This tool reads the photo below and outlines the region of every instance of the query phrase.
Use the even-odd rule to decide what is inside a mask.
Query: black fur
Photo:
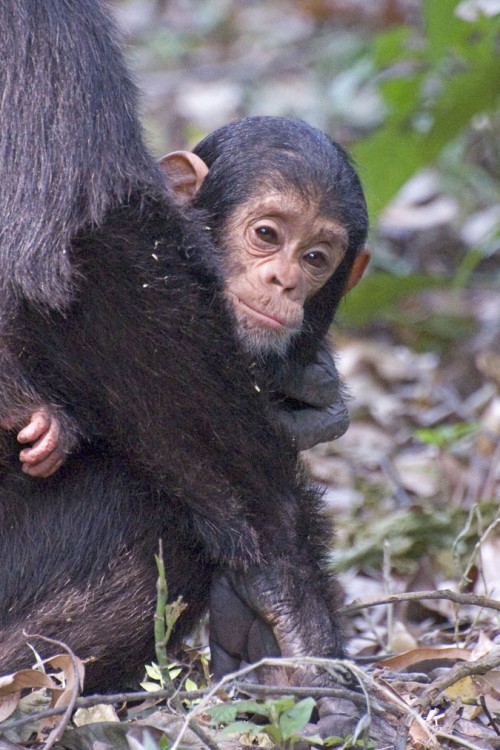
[[[293,446],[273,425],[234,341],[211,263],[212,250],[192,213],[188,220],[172,204],[157,168],[144,147],[136,115],[135,94],[126,74],[111,24],[95,0],[2,0],[0,7],[0,160],[0,208],[2,219],[0,239],[0,418],[17,413],[21,425],[37,404],[52,403],[68,415],[87,447],[50,481],[35,481],[19,474],[18,461],[6,450],[0,493],[0,673],[30,661],[21,636],[22,627],[66,640],[82,658],[97,657],[89,666],[87,689],[115,687],[152,655],[153,559],[158,535],[164,537],[170,598],[182,592],[189,606],[176,637],[192,628],[206,607],[213,576],[227,573],[237,594],[264,621],[271,624],[282,653],[338,655],[343,651],[335,614],[335,587],[323,564],[329,530],[319,515],[321,498],[302,478]]]

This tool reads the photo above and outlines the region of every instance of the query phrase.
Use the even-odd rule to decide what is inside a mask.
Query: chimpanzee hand
[[[280,390],[287,400],[275,406],[275,410],[279,420],[292,436],[299,450],[310,448],[318,443],[336,439],[346,432],[349,425],[349,415],[343,399],[342,388],[333,357],[328,346],[324,344],[321,348],[314,363],[302,368],[296,365],[283,373],[280,385]]]
[[[212,583],[210,602],[210,633],[211,671],[215,681],[249,663],[254,663],[266,657],[277,657],[281,655],[279,646],[271,626],[244,602],[227,576],[221,574],[215,577]],[[352,734],[360,718],[359,709],[347,698],[327,698],[317,699],[317,718],[304,729],[304,735],[318,735],[325,738],[335,735],[342,736]],[[386,720],[376,716],[371,719],[370,739],[378,739],[388,747],[394,745],[394,729]],[[355,687],[349,672],[338,669],[336,687]],[[267,673],[274,685],[280,682],[276,669]],[[259,680],[266,677],[266,672],[260,671]],[[246,681],[251,681],[253,677],[246,677]]]
[[[66,455],[72,451],[77,443],[77,437],[72,429],[62,429],[61,419],[58,413],[46,407],[41,407],[32,413],[29,423],[18,432],[17,439],[21,444],[32,443],[30,447],[23,448],[19,455],[23,472],[34,477],[47,478],[57,471],[64,462]],[[13,429],[14,425],[7,420],[0,424],[2,429]]]
[[[212,582],[210,601],[210,635],[211,669],[214,681],[220,680],[223,676],[240,668],[243,664],[256,662],[267,656],[280,656],[280,650],[271,627],[252,610],[238,595],[225,576],[220,575]]]

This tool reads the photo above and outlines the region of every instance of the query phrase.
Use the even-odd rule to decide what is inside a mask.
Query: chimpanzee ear
[[[346,286],[344,290],[344,294],[350,291],[358,282],[362,276],[370,259],[371,255],[369,249],[365,246],[356,256],[353,263],[347,282]]]
[[[160,161],[160,165],[167,177],[173,192],[174,199],[180,205],[184,205],[190,202],[195,196],[202,184],[208,172],[208,168],[202,159],[193,153],[186,151],[174,151],[164,156]]]

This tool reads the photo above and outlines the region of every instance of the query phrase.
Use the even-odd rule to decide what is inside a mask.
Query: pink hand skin
[[[31,446],[22,449],[19,456],[22,466],[22,471],[31,477],[47,478],[56,472],[64,462],[66,453],[59,446],[60,434],[60,423],[56,414],[45,407],[41,407],[33,412],[29,423],[18,432],[17,439],[21,444],[31,443]],[[0,425],[3,429],[12,429],[12,425],[4,421]]]

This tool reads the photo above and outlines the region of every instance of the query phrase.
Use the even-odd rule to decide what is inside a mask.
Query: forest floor
[[[398,744],[369,744],[365,747],[500,749],[500,269],[498,244],[487,259],[465,268],[468,249],[499,220],[500,209],[480,166],[498,177],[500,169],[476,134],[467,136],[445,160],[420,174],[383,213],[372,231],[373,275],[361,281],[352,303],[346,302],[332,336],[341,374],[350,394],[351,427],[343,437],[304,453],[311,475],[324,485],[327,510],[334,515],[337,535],[331,554],[345,594],[345,621],[350,637],[349,656],[367,671],[366,690],[388,716],[409,732]],[[369,44],[378,28],[414,16],[418,2],[371,3],[318,0],[257,2],[176,0],[153,2],[138,0],[113,4],[131,47],[131,56],[144,97],[144,118],[152,147],[158,153],[191,146],[208,131],[234,117],[249,114],[295,114],[323,128],[347,145],[378,123],[381,103],[367,82],[371,76]],[[172,666],[172,674],[181,684],[182,705],[161,703],[163,693],[143,695],[139,703],[121,695],[107,701],[77,698],[71,657],[66,655],[59,665],[68,679],[66,690],[28,693],[31,678],[23,676],[18,697],[5,699],[0,680],[0,750],[42,744],[77,750],[155,750],[173,745],[182,726],[181,747],[294,747],[311,707],[266,697],[241,686],[242,677],[216,694],[208,687],[206,651],[191,647],[183,656],[191,667]],[[412,279],[424,273],[439,278],[438,285],[394,295],[401,278],[387,272],[396,267]],[[38,718],[51,702],[81,706],[73,717]],[[219,730],[239,714],[255,720],[224,736]],[[217,704],[229,710],[210,728],[207,707]],[[236,700],[251,695],[260,699],[260,720],[255,705],[233,709]],[[159,687],[158,672],[150,667],[147,682]],[[194,724],[189,728],[179,709],[187,709]],[[461,169],[477,171],[469,182]],[[474,165],[460,163],[464,152]]]

